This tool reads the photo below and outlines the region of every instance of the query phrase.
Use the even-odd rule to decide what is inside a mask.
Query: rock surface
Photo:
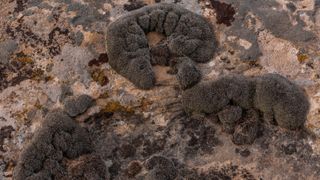
[[[320,3],[316,0],[302,0],[298,1],[278,0],[259,1],[217,0],[94,0],[2,0],[0,8],[0,179],[12,180],[14,169],[19,167],[19,157],[35,138],[35,132],[43,127],[44,118],[51,111],[57,108],[63,108],[63,100],[69,96],[79,96],[85,93],[95,100],[93,106],[72,119],[76,126],[85,129],[92,142],[93,153],[71,159],[63,157],[67,160],[65,172],[80,177],[106,176],[111,179],[131,179],[162,177],[186,179],[318,179],[320,175],[320,58],[319,54],[320,20]],[[296,131],[289,131],[267,123],[245,125],[239,120],[241,126],[235,127],[235,132],[241,134],[247,130],[256,136],[253,142],[245,136],[241,141],[253,143],[249,145],[236,145],[232,135],[225,132],[217,117],[198,114],[198,118],[191,118],[184,113],[181,102],[181,91],[178,81],[168,67],[153,66],[156,82],[154,87],[147,91],[139,90],[110,67],[106,47],[105,31],[108,25],[129,11],[159,2],[176,3],[196,14],[201,15],[213,26],[218,47],[214,56],[206,63],[197,65],[202,77],[201,81],[213,81],[222,76],[233,74],[256,77],[269,73],[277,73],[287,78],[305,90],[310,102],[310,109],[303,129]],[[241,99],[233,99],[244,104],[237,105],[245,110],[244,115],[251,109],[254,103],[244,100],[249,97],[244,94]],[[163,42],[159,36],[148,38],[148,41]],[[157,59],[155,64],[167,64],[166,60]],[[159,49],[153,55],[157,56],[161,53]],[[230,95],[235,95],[240,91],[233,91]],[[244,83],[249,90],[252,85]],[[238,79],[239,87],[244,84]]]

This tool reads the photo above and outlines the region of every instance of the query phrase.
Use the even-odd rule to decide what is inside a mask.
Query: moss
[[[282,76],[277,74],[267,74],[254,78],[247,78],[243,76],[225,76],[213,81],[201,83],[183,92],[182,97],[182,101],[184,108],[187,113],[205,113],[207,114],[216,113],[224,109],[229,104],[238,106],[245,110],[253,108],[260,110],[263,114],[265,121],[273,124],[277,124],[281,127],[288,129],[297,129],[304,125],[309,109],[310,104],[309,104],[308,99],[302,89]]]
[[[237,76],[234,75],[222,77],[214,81],[200,83],[193,87],[183,92],[182,97],[182,102],[185,109],[188,113],[194,112],[205,113],[209,114],[212,113],[217,113],[225,107],[230,103],[237,105],[245,109],[252,107],[253,85],[251,81],[242,76]]]
[[[288,129],[295,129],[299,128],[304,125],[309,109],[310,105],[306,96],[302,89],[284,77],[280,75],[276,74],[267,74],[260,77],[256,78],[256,86],[254,102],[256,108],[263,112],[266,120],[270,121],[274,121],[281,127]]]
[[[33,179],[50,179],[51,177],[62,178],[67,174],[63,159],[73,159],[78,157],[81,155],[92,152],[92,148],[87,131],[78,125],[69,117],[61,111],[56,111],[48,114],[45,119],[41,127],[35,134],[32,140],[21,153],[18,163],[14,171],[14,179],[18,180]]]
[[[186,56],[196,62],[208,62],[212,57],[215,50],[215,39],[214,34],[208,22],[202,17],[174,4],[158,3],[158,4],[147,6],[131,12],[112,23],[108,26],[106,38],[107,40],[107,50],[109,57],[109,64],[114,70],[126,78],[139,88],[144,89],[151,89],[155,84],[155,76],[152,69],[151,62],[152,62],[151,55],[155,64],[167,65],[168,56],[172,54],[176,56]],[[167,42],[168,46],[164,46],[152,48],[150,52],[146,34],[153,31],[164,34],[167,38]]]
[[[199,82],[201,78],[201,74],[200,70],[196,67],[195,63],[190,59],[186,57],[182,57],[180,58],[176,58],[176,60],[178,63],[175,68],[177,69],[177,74],[176,76],[181,88],[181,89],[185,89],[189,88],[193,86]]]

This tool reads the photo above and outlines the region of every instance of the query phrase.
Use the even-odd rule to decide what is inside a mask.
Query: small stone
[[[71,117],[74,117],[84,112],[93,104],[93,100],[90,96],[86,95],[81,95],[77,97],[69,97],[65,98],[64,102],[63,102],[65,110]]]

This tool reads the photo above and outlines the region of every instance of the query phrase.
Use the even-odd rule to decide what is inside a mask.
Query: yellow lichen
[[[132,108],[128,107],[126,107],[122,105],[118,102],[114,101],[110,101],[112,102],[109,102],[104,106],[103,111],[106,112],[123,112],[132,113],[135,111]]]
[[[93,80],[97,82],[98,84],[102,86],[106,85],[109,81],[103,70],[97,70],[93,72],[92,72],[91,76]]]
[[[305,62],[308,58],[309,57],[305,54],[297,54],[298,61],[301,63]]]
[[[23,63],[32,63],[33,61],[30,57],[24,56],[22,57],[17,57],[16,60]]]

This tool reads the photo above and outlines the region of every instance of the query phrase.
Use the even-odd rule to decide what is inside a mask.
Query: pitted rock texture
[[[163,34],[167,37],[167,47],[162,47],[161,51],[166,52],[168,48],[170,54],[177,56],[185,56],[196,62],[207,62],[212,58],[215,51],[216,46],[214,34],[208,22],[202,17],[174,4],[169,4],[162,3],[154,5],[148,6],[132,11],[116,20],[116,21],[108,25],[106,37],[107,50],[109,57],[109,63],[111,67],[138,87],[144,89],[149,89],[155,85],[155,76],[150,62],[157,62],[160,64],[167,64],[165,62],[157,60],[152,61],[150,54],[150,50],[146,34],[150,32],[155,32]]]

